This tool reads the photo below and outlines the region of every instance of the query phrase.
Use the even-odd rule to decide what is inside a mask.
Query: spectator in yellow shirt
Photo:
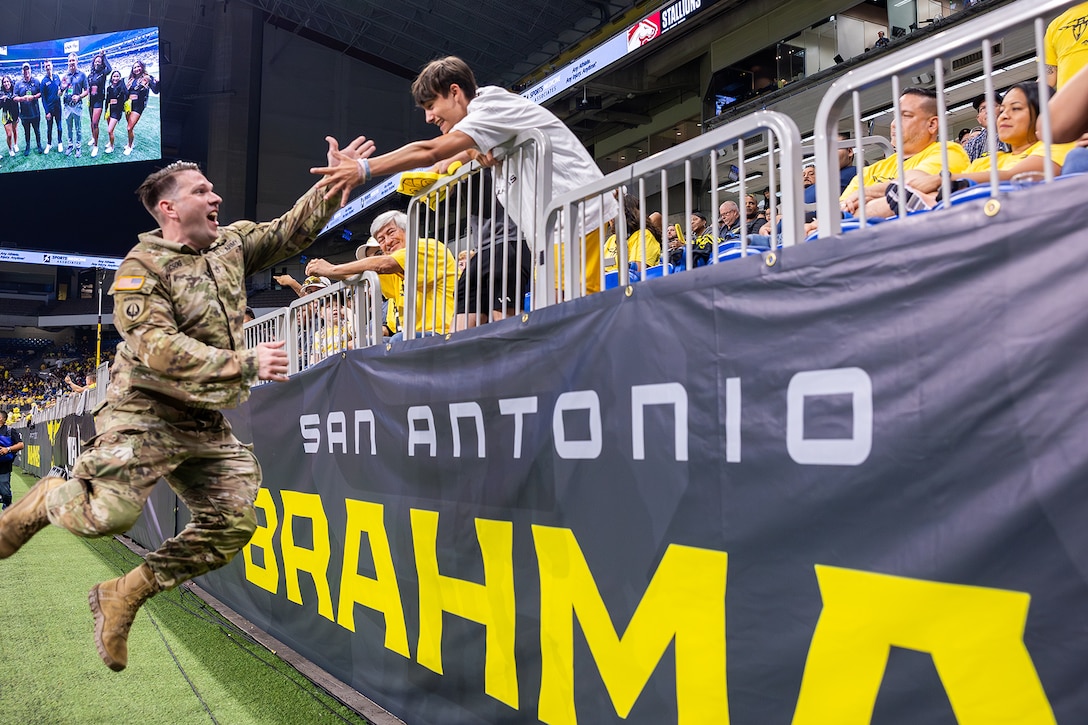
[[[901,140],[905,172],[915,170],[928,174],[940,174],[942,169],[941,146],[938,142],[939,121],[935,91],[911,86],[903,92],[899,100],[901,121],[893,120],[891,127],[892,143],[896,143],[897,135]],[[889,217],[895,215],[885,199],[888,183],[898,177],[898,155],[894,154],[865,168],[864,175],[865,212],[867,217]],[[856,214],[861,202],[856,175],[840,196],[840,206],[845,213]],[[949,171],[954,174],[964,171],[969,163],[968,155],[958,143],[950,142],[948,146]]]
[[[442,242],[434,239],[420,239],[417,244],[415,329],[419,333],[444,334],[452,329],[455,307],[458,270],[457,261]],[[371,225],[371,232],[386,253],[335,265],[323,259],[312,259],[307,263],[306,274],[324,276],[338,280],[367,271],[400,278],[406,287],[414,282],[405,279],[408,252],[406,241],[407,216],[398,210],[380,214]],[[404,313],[407,292],[402,289],[395,306]],[[383,282],[383,295],[387,288]]]

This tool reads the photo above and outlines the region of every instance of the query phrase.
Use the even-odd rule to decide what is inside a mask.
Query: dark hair
[[[1041,100],[1039,96],[1039,91],[1038,84],[1033,81],[1025,81],[1009,87],[1004,93],[1001,98],[1002,104],[1012,90],[1017,89],[1023,93],[1029,106],[1030,112],[1030,130],[1034,134],[1035,123],[1039,115]],[[1045,94],[1047,98],[1042,100],[1048,100],[1054,89],[1047,84]]]
[[[1033,81],[1026,81],[1012,85],[1001,95],[1002,103],[1007,96],[1009,92],[1015,89],[1019,89],[1025,96],[1034,114],[1038,115],[1040,108],[1040,100],[1038,84]],[[1047,101],[1054,90],[1054,89],[1048,85],[1045,92]]]
[[[623,194],[622,199],[624,214],[627,228],[627,232],[629,236],[639,231],[642,223],[642,217],[640,208],[637,197],[631,194]],[[646,230],[653,234],[656,239],[661,240],[661,230],[648,219],[645,224]],[[702,215],[698,212],[692,212],[696,214]]]
[[[707,222],[708,218],[706,214],[698,210],[692,212],[693,216],[700,218],[703,222]]]
[[[476,81],[472,71],[464,61],[454,55],[432,61],[425,66],[411,86],[411,91],[414,102],[420,106],[433,101],[437,96],[447,96],[452,85],[456,84],[469,99],[475,97],[477,89]]]
[[[200,171],[200,167],[195,163],[183,161],[176,161],[163,168],[152,173],[143,181],[135,192],[146,209],[154,216],[157,203],[174,192],[177,186],[175,178],[179,173],[186,171]]]
[[[976,112],[980,109],[981,105],[987,100],[985,94],[982,94],[975,97],[971,102],[973,107]]]
[[[914,95],[927,100],[924,101],[926,111],[932,116],[937,115],[937,95],[934,90],[922,87],[912,86],[902,91],[901,96]]]

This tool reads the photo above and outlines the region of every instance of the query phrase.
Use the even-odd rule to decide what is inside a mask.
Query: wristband
[[[368,159],[364,158],[357,159],[357,162],[363,178],[361,183],[366,183],[371,180],[372,176]]]

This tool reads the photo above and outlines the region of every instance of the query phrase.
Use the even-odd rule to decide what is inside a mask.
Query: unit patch
[[[147,303],[147,297],[144,295],[126,295],[119,300],[115,307],[115,313],[119,313],[119,315],[125,323],[125,329],[129,329],[132,326],[141,322],[147,318],[150,309]]]

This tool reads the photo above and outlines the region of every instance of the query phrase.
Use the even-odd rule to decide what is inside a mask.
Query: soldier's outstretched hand
[[[258,376],[259,380],[284,382],[288,380],[289,361],[287,353],[284,349],[285,341],[265,342],[257,344],[258,368]]]
[[[358,159],[369,158],[375,150],[374,143],[361,135],[341,150],[334,137],[326,137],[329,147],[327,154],[328,166],[310,168],[311,173],[325,176],[317,185],[326,189],[325,199],[340,193],[340,204],[342,208],[347,202],[349,192],[356,186],[366,181],[358,163]]]

